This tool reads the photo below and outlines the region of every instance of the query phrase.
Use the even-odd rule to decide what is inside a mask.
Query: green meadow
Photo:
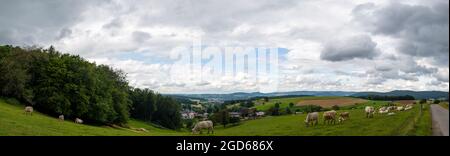
[[[412,110],[397,112],[392,116],[377,114],[372,118],[366,118],[363,109],[367,105],[372,105],[378,108],[386,102],[378,102],[370,101],[366,103],[354,106],[340,107],[347,110],[339,110],[338,112],[346,111],[350,112],[350,119],[340,124],[330,125],[324,125],[322,119],[316,127],[305,127],[304,120],[307,114],[275,116],[269,116],[258,119],[243,121],[239,124],[235,125],[228,125],[225,128],[221,125],[215,125],[215,134],[206,134],[205,130],[203,134],[196,134],[196,136],[206,135],[219,136],[406,136],[424,136],[431,135],[431,119],[427,104],[420,114],[420,108],[416,104]],[[60,121],[56,117],[52,117],[35,111],[32,116],[28,116],[23,113],[23,105],[16,104],[0,99],[0,136],[101,136],[177,136],[192,135],[189,130],[183,129],[178,131],[161,128],[144,122],[133,120],[130,121],[127,128],[106,126],[97,126],[82,124],[75,124],[72,120]],[[285,98],[283,102],[294,101],[292,98]],[[147,132],[135,130],[138,128],[145,128]],[[336,98],[334,97],[322,97],[325,98]]]

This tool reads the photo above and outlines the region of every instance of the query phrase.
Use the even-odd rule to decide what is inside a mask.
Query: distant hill
[[[334,91],[293,91],[291,92],[278,92],[270,93],[250,92],[252,93],[239,92],[227,94],[167,94],[165,95],[176,97],[188,97],[194,99],[203,99],[220,101],[237,100],[241,100],[248,99],[256,97],[268,97],[289,96],[349,96],[357,92]]]
[[[248,93],[244,92],[239,92],[227,94],[166,94],[170,96],[189,98],[204,100],[222,101],[235,100],[243,100],[252,98],[257,97],[271,97],[294,96],[349,96],[358,97],[370,95],[391,96],[403,96],[408,95],[412,96],[416,99],[440,98],[444,98],[448,99],[449,92],[435,91],[418,91],[398,90],[388,92],[359,92],[337,91],[301,91],[279,92],[268,93],[252,92]]]
[[[431,98],[435,99],[442,98],[448,99],[449,95],[449,93],[448,92],[436,91],[417,91],[399,90],[394,90],[396,91],[384,92],[359,92],[351,95],[349,96],[360,97],[371,95],[384,96],[403,96],[408,95],[412,96],[416,99],[427,99]]]

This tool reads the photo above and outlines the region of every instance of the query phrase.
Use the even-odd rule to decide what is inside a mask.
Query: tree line
[[[55,50],[52,46],[48,49],[38,48],[24,48],[7,45],[5,46],[0,46],[0,96],[15,98],[21,102],[34,107],[41,112],[54,116],[62,114],[69,118],[81,118],[87,122],[97,124],[117,124],[122,125],[126,124],[130,117],[158,124],[168,128],[176,129],[180,127],[180,107],[178,103],[172,99],[153,92],[147,89],[139,89],[129,86],[125,73],[105,65],[99,65],[89,62],[77,55],[64,54]]]
[[[359,98],[367,99],[370,100],[385,101],[389,101],[406,100],[415,100],[415,98],[414,97],[410,95],[398,96],[391,96],[375,95],[368,95],[366,96],[359,96]]]

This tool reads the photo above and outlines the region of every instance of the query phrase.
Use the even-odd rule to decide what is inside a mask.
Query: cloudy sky
[[[88,1],[68,0],[27,1],[23,0],[0,0],[0,44],[9,44],[21,46],[37,45],[43,47],[53,45],[60,51],[78,55],[98,64],[106,64],[126,72],[130,84],[137,87],[146,87],[164,93],[225,93],[243,91],[247,92],[260,91],[255,83],[238,73],[231,78],[215,78],[193,83],[185,80],[190,74],[182,71],[174,72],[174,63],[178,58],[170,55],[175,48],[192,46],[194,38],[201,38],[202,46],[237,47],[273,47],[279,49],[278,84],[277,91],[312,90],[376,91],[386,91],[402,89],[413,90],[449,90],[449,0],[443,0],[283,0],[242,0],[238,1],[220,0],[131,0],[127,1],[111,0],[92,0]]]

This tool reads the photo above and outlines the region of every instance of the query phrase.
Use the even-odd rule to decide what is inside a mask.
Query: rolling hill
[[[249,93],[243,92],[239,92],[227,94],[165,94],[174,97],[180,97],[196,99],[205,100],[209,100],[207,99],[214,100],[224,101],[233,100],[243,100],[252,98],[257,97],[273,97],[296,96],[349,96],[358,97],[370,95],[395,96],[401,96],[410,95],[417,99],[442,98],[448,99],[449,92],[435,91],[420,91],[398,90],[387,92],[360,92],[338,91],[301,91],[279,92],[267,93],[253,92]]]
[[[187,134],[171,130],[158,128],[149,124],[135,120],[131,120],[128,124],[131,128],[127,128],[104,126],[97,126],[82,124],[75,124],[72,120],[60,121],[56,117],[52,117],[35,111],[32,116],[26,115],[23,112],[24,106],[17,104],[13,104],[0,98],[0,136],[144,136],[165,135],[163,136],[172,135],[180,135]],[[148,132],[134,130],[137,128],[145,128]]]
[[[436,91],[418,91],[400,90],[393,90],[395,91],[385,92],[361,92],[353,94],[350,96],[359,97],[371,95],[384,96],[403,96],[408,95],[412,96],[416,99],[427,99],[431,98],[436,99],[443,98],[448,99],[449,95],[449,93],[448,92]]]

